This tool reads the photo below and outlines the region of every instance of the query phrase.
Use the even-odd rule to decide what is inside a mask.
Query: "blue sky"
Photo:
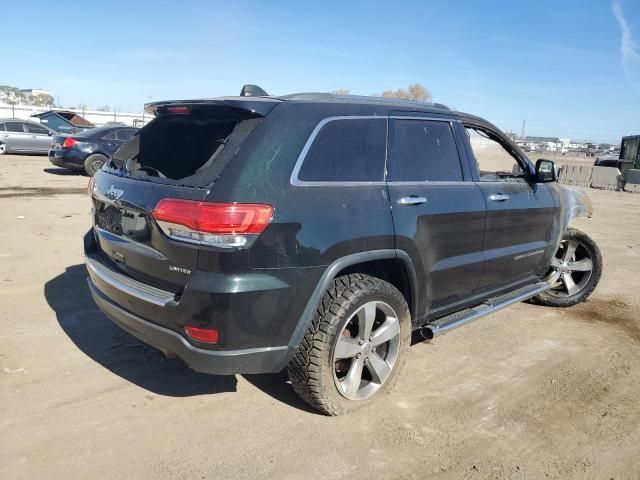
[[[615,142],[624,134],[640,133],[640,4],[637,0],[543,1],[528,2],[500,1],[345,2],[335,1],[228,2],[200,1],[57,2],[24,0],[4,2],[2,27],[3,51],[0,67],[0,84],[47,89],[66,107],[83,103],[93,107],[108,105],[122,110],[141,111],[143,103],[153,100],[238,94],[243,83],[256,83],[272,94],[347,88],[353,93],[366,95],[419,82],[431,90],[434,100],[464,111],[484,116],[504,130],[520,131],[522,120],[527,119],[526,134],[565,136]]]

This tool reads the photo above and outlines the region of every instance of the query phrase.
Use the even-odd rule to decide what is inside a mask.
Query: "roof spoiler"
[[[169,107],[179,107],[218,106],[232,109],[257,116],[266,116],[281,100],[273,98],[255,97],[257,98],[225,97],[211,99],[179,100],[153,102],[145,105],[144,110],[148,113],[155,116],[159,113],[166,111]]]

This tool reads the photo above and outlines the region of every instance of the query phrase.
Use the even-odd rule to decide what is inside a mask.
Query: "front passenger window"
[[[467,134],[469,135],[469,140],[477,165],[479,173],[479,180],[482,182],[491,182],[502,181],[507,182],[520,181],[524,181],[524,173],[516,159],[501,143],[490,137],[488,133],[478,128],[466,127]]]
[[[25,124],[28,133],[42,135],[48,135],[48,130],[42,126],[34,124],[26,123]]]

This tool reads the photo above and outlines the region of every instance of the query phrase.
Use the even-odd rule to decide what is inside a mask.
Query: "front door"
[[[461,163],[460,151],[464,151],[462,143],[456,141],[452,120],[447,118],[391,117],[389,123],[387,170],[387,184],[390,197],[397,249],[407,252],[412,258],[420,286],[420,297],[427,299],[420,304],[419,316],[425,314],[427,309],[436,310],[461,301],[471,296],[481,277],[484,263],[482,251],[486,209],[481,189],[471,180],[468,167]]]
[[[551,192],[546,184],[532,182],[530,166],[499,133],[486,127],[465,125],[468,137],[472,168],[477,166],[476,181],[487,204],[486,232],[483,248],[486,264],[479,288],[490,290],[521,282],[526,283],[533,280],[545,270],[544,260],[549,249],[553,247],[551,240],[553,215],[556,207]]]
[[[29,141],[29,150],[36,152],[47,152],[51,147],[52,136],[49,135],[49,131],[43,126],[32,123],[25,123]]]

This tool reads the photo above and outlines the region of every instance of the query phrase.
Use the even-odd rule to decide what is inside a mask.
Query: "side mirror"
[[[546,183],[553,182],[557,181],[557,170],[556,166],[554,162],[550,160],[538,159],[536,163],[536,181],[539,183]]]

